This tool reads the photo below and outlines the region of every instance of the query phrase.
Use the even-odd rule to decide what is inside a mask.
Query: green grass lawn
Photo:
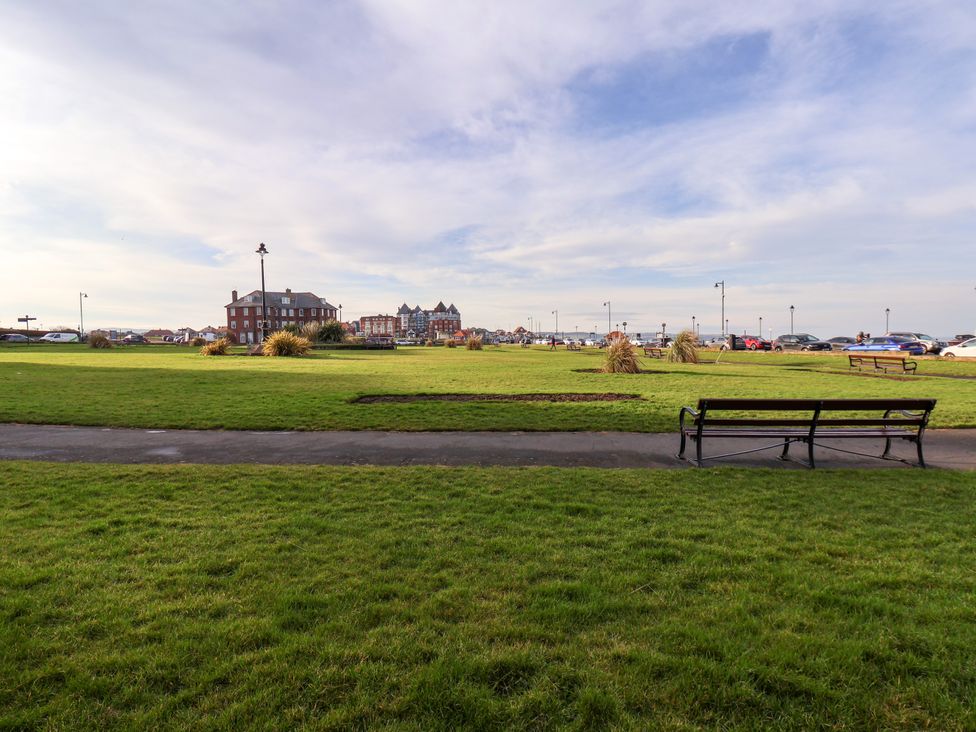
[[[350,351],[321,353],[301,359],[198,356],[195,349],[172,347],[132,347],[98,352],[81,346],[10,346],[0,349],[0,421],[139,427],[257,429],[537,430],[670,431],[676,429],[678,409],[704,396],[820,397],[932,397],[940,400],[932,423],[937,427],[976,427],[976,379],[942,378],[938,376],[976,376],[976,363],[923,360],[917,377],[891,379],[847,374],[845,357],[739,353],[723,355],[721,364],[673,365],[652,359],[644,363],[650,374],[609,375],[576,371],[600,366],[603,353],[593,350],[576,353],[510,347],[471,352],[462,349],[404,348],[391,352]],[[471,392],[609,392],[640,393],[647,401],[608,403],[465,403],[351,404],[350,399],[363,394]]]
[[[294,728],[573,728],[976,729],[976,548],[976,474],[937,471],[795,472],[751,470],[633,471],[526,469],[139,467],[5,463],[0,478],[0,729]]]

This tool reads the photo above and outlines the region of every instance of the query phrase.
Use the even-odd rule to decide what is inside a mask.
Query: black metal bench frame
[[[701,468],[705,461],[766,450],[782,448],[780,459],[788,460],[791,443],[805,443],[808,448],[808,467],[815,468],[814,446],[855,455],[898,461],[925,467],[922,440],[930,415],[936,404],[934,399],[700,399],[696,409],[684,406],[679,413],[680,448],[677,458],[684,459],[688,438],[696,443],[696,464]],[[775,438],[777,442],[757,448],[707,457],[702,455],[702,444],[705,438]],[[825,439],[885,439],[885,448],[881,455],[850,451],[816,442],[818,438]],[[915,463],[890,456],[892,442],[895,438],[916,444],[918,459]],[[729,412],[792,413],[806,416],[735,417],[717,416]],[[872,413],[876,416],[855,416],[852,412]],[[686,426],[686,417],[692,417],[692,422]]]
[[[566,346],[567,351],[581,351],[581,346],[578,344],[571,343],[567,343]]]
[[[890,368],[900,368],[902,373],[915,373],[917,368],[917,362],[909,360],[902,356],[881,354],[849,354],[849,365],[851,369],[856,368],[860,371],[862,366],[869,362],[873,363],[873,369],[876,371],[888,372]]]
[[[664,349],[656,347],[644,347],[643,349],[645,357],[649,357],[659,359],[664,359]]]

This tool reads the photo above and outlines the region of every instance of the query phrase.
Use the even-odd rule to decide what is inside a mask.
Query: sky
[[[976,3],[822,0],[720,3],[709,1],[425,0],[0,1],[0,327],[30,313],[42,329],[79,324],[78,292],[85,292],[85,327],[152,327],[223,325],[231,292],[260,288],[258,243],[267,244],[267,289],[311,291],[343,307],[343,317],[394,312],[400,304],[456,304],[466,325],[510,329],[531,322],[566,331],[601,329],[626,321],[628,333],[690,327],[693,315],[704,334],[721,331],[720,281],[725,281],[725,314],[733,332],[788,332],[792,304],[795,330],[822,336],[884,331],[887,307],[892,329],[951,335],[976,329]]]

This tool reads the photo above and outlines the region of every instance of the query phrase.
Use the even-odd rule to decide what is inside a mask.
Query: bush
[[[302,336],[302,327],[294,323],[290,323],[284,326],[283,326],[281,330],[292,333],[297,336]]]
[[[453,339],[449,339],[445,341],[445,347],[450,348],[456,348],[457,344]]]
[[[335,320],[330,320],[318,326],[317,341],[324,343],[342,343],[345,337],[345,331],[341,324]]]
[[[465,346],[467,350],[483,350],[483,339],[479,336],[469,336],[466,341]]]
[[[604,366],[600,369],[604,373],[622,373],[635,374],[640,372],[637,349],[626,337],[612,339],[607,347]]]
[[[106,336],[100,333],[90,334],[88,339],[90,348],[101,349],[109,349],[113,347],[112,341]]]
[[[195,347],[201,347],[207,345],[207,341],[204,337],[198,336],[193,338],[190,344]]]
[[[200,350],[201,355],[210,356],[221,356],[228,355],[230,344],[227,338],[221,338],[217,340],[206,344]]]
[[[667,354],[667,359],[670,362],[685,363],[699,363],[697,339],[693,333],[689,330],[682,330],[675,338]]]
[[[435,345],[433,340],[429,339],[427,339],[424,345],[427,347],[432,347]]]
[[[319,341],[319,334],[320,324],[316,322],[308,322],[298,327],[296,334],[307,339],[312,343]]]
[[[297,335],[287,330],[280,330],[270,335],[263,343],[263,356],[303,356],[308,354],[311,346],[308,339]]]

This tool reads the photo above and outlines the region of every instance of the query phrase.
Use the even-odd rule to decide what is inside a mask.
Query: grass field
[[[758,470],[648,471],[95,466],[5,463],[0,484],[0,728],[377,728],[573,728],[972,729],[976,726],[976,557],[971,534],[976,521],[976,473],[898,471],[791,473]]]
[[[937,427],[976,427],[976,363],[923,360],[917,377],[885,378],[849,374],[841,355],[727,354],[719,364],[671,365],[654,359],[644,362],[649,374],[611,375],[578,372],[600,366],[601,352],[572,353],[510,347],[473,352],[461,349],[405,348],[392,352],[328,352],[300,360],[236,357],[205,358],[192,349],[169,347],[134,347],[98,352],[81,346],[10,346],[0,349],[0,421],[11,422],[174,428],[471,430],[579,430],[674,431],[679,408],[705,396],[822,397],[933,397],[940,400],[932,424]],[[350,399],[363,394],[585,392],[640,393],[646,400],[614,403],[463,403],[351,404]]]

